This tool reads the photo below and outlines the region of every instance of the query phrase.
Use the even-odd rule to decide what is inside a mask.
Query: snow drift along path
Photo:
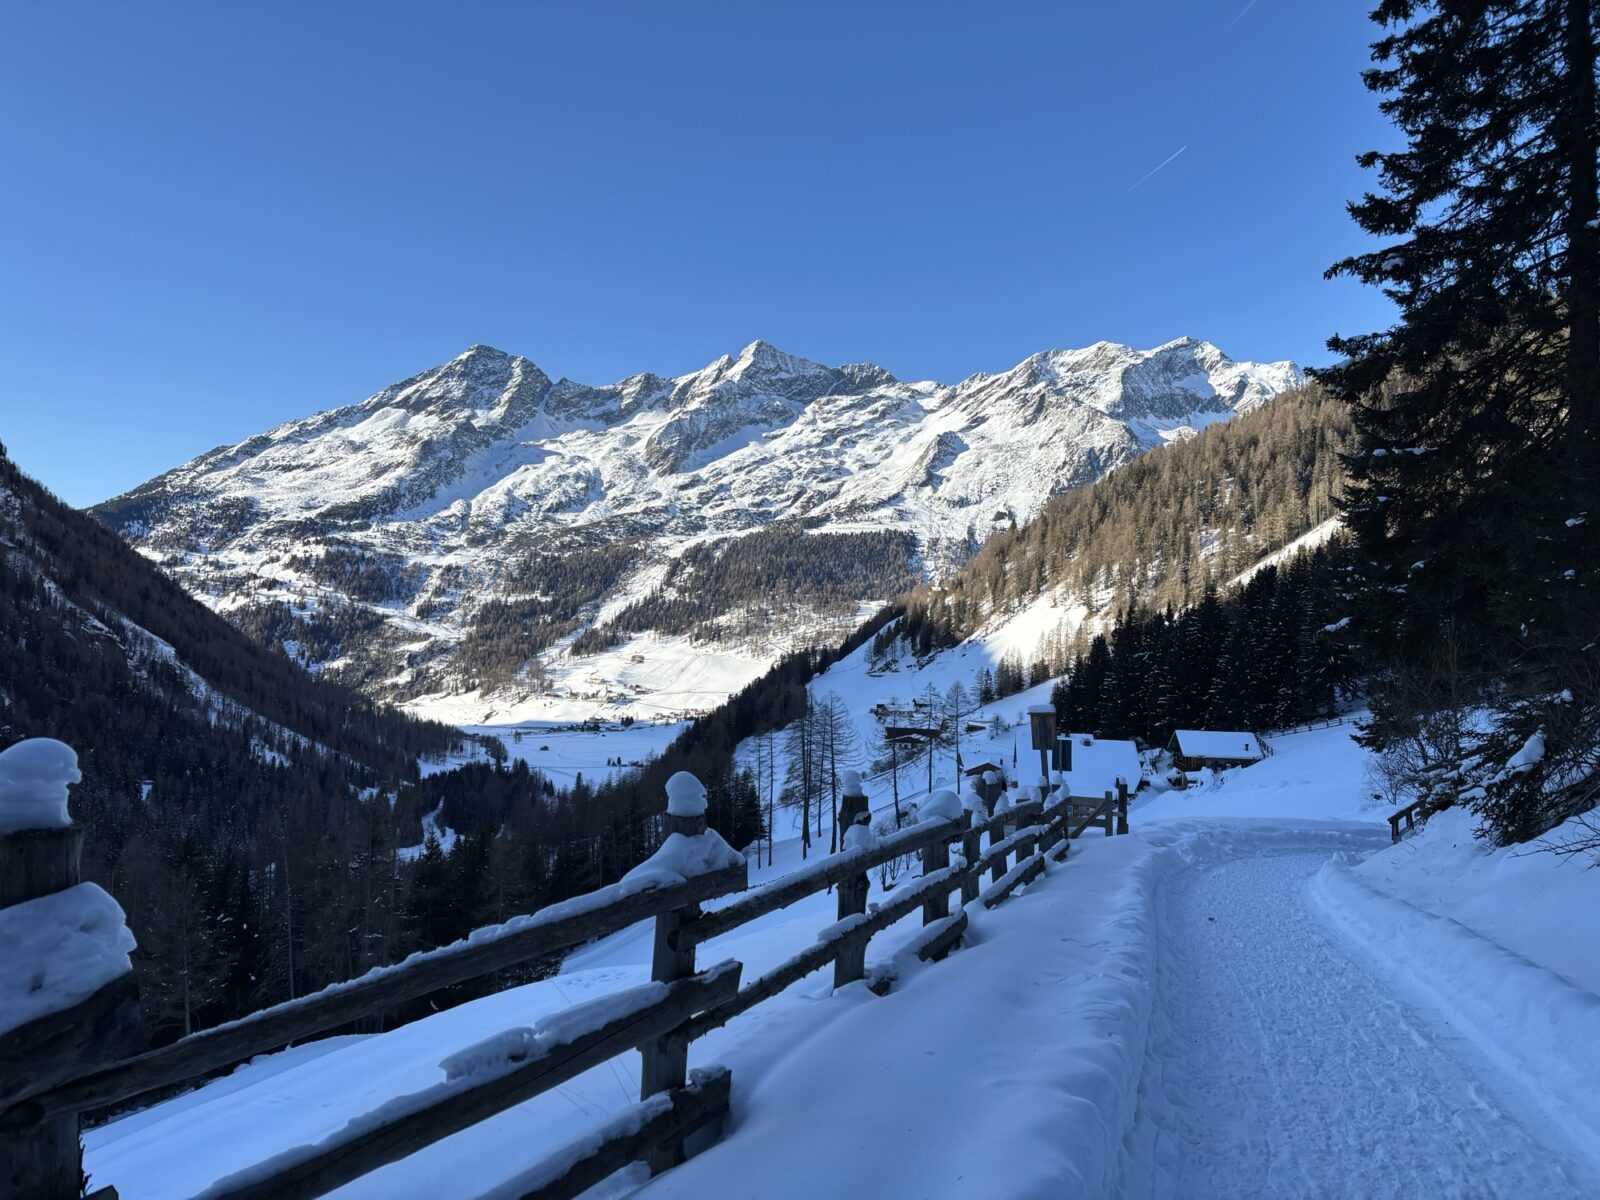
[[[1438,1010],[1417,1005],[1372,972],[1308,902],[1307,886],[1330,862],[1327,850],[1276,848],[1265,838],[1256,852],[1175,872],[1166,883],[1158,988],[1125,1194],[1181,1196],[1575,1196],[1596,1194],[1600,1179],[1531,1108],[1518,1083],[1500,1075]]]

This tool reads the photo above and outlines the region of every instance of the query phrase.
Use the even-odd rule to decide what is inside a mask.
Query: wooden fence
[[[1395,811],[1387,818],[1391,827],[1392,841],[1398,843],[1403,838],[1402,823],[1406,832],[1412,832],[1419,823],[1425,823],[1428,817],[1434,813],[1450,806],[1448,802],[1441,802],[1435,799],[1425,798],[1415,801]]]
[[[993,907],[1067,855],[1071,840],[1091,828],[1127,833],[1126,786],[1099,799],[1034,800],[987,817],[930,820],[821,860],[750,891],[745,863],[654,886],[620,883],[474,934],[471,938],[143,1053],[130,1052],[140,1029],[136,994],[129,975],[77,1006],[0,1037],[0,1200],[75,1200],[80,1194],[79,1114],[191,1082],[256,1055],[335,1029],[450,985],[551,955],[653,918],[653,983],[574,1006],[530,1030],[511,1030],[445,1061],[444,1082],[391,1100],[313,1145],[295,1148],[213,1185],[204,1197],[315,1197],[553,1088],[634,1047],[642,1051],[640,1103],[609,1120],[595,1147],[577,1157],[561,1153],[517,1178],[524,1197],[573,1197],[629,1163],[643,1159],[655,1173],[683,1160],[685,1139],[725,1115],[732,1083],[727,1070],[686,1071],[689,1043],[830,963],[835,987],[862,980],[881,995],[893,985],[893,968],[868,976],[865,954],[870,938],[920,908],[923,930],[898,955],[937,961],[956,947],[967,926],[966,904]],[[837,918],[808,949],[744,986],[738,961],[698,966],[697,948],[740,925],[837,886]],[[0,909],[76,885],[82,831],[74,827],[0,836]],[[922,873],[868,912],[869,869],[907,855],[921,855]],[[668,815],[668,834],[718,840],[701,815]],[[114,1185],[90,1193],[93,1200],[115,1200]],[[705,902],[735,894],[739,897],[708,913]]]

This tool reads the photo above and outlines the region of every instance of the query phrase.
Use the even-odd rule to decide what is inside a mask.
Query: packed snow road
[[[1328,860],[1328,852],[1268,852],[1173,872],[1167,882],[1158,990],[1132,1142],[1146,1148],[1125,1194],[1183,1197],[1414,1197],[1561,1197],[1593,1194],[1590,1168],[1544,1143],[1513,1082],[1498,1077],[1441,1015],[1408,1002],[1366,967],[1308,905],[1305,885]]]

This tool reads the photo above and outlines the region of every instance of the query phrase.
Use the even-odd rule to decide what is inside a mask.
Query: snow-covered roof
[[[1266,757],[1255,734],[1245,731],[1177,730],[1173,736],[1179,753],[1187,757],[1256,761]]]
[[[1064,773],[1069,794],[1078,797],[1100,798],[1108,791],[1115,791],[1118,778],[1125,780],[1130,790],[1138,788],[1142,775],[1142,767],[1135,742],[1095,738],[1087,734],[1071,734],[1072,770]]]

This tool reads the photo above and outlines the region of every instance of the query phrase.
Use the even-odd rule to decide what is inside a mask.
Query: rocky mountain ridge
[[[306,418],[202,455],[93,511],[207,602],[306,663],[387,697],[499,687],[551,690],[548,672],[586,652],[651,634],[738,645],[752,663],[768,661],[797,641],[852,626],[865,603],[891,595],[910,579],[942,578],[966,560],[993,529],[1028,519],[1051,494],[1091,481],[1146,451],[1258,406],[1302,379],[1293,363],[1235,363],[1213,345],[1185,338],[1145,352],[1111,344],[1037,353],[1008,371],[947,384],[901,381],[875,365],[824,366],[759,342],[674,379],[643,373],[601,388],[549,377],[529,360],[481,345],[356,404]],[[733,551],[752,559],[718,575],[724,596],[695,593],[708,564]],[[801,537],[829,539],[823,559],[851,566],[832,584]],[[632,603],[627,629],[605,624]],[[761,530],[768,536],[730,552],[736,540]]]

